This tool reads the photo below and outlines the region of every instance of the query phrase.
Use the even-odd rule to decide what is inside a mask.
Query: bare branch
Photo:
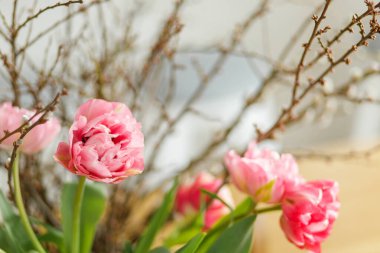
[[[35,19],[41,15],[42,14],[50,10],[54,9],[58,7],[63,7],[61,6],[67,7],[73,4],[80,3],[78,4],[82,4],[83,2],[83,0],[73,0],[75,1],[59,2],[53,5],[51,5],[39,10],[39,11],[32,15],[26,18],[25,22],[24,20],[20,25],[19,24],[15,31],[16,34],[31,21],[34,19]]]
[[[110,0],[95,0],[90,3],[84,6],[73,12],[68,14],[63,18],[57,21],[47,28],[38,34],[32,39],[19,49],[16,53],[17,55],[22,53],[28,48],[34,44],[46,35],[55,29],[60,25],[65,23],[66,22],[70,19],[87,10],[92,7]]]
[[[326,0],[324,7],[319,17],[315,16],[314,14],[312,18],[315,22],[315,24],[313,30],[309,39],[307,43],[303,45],[304,49],[304,50],[301,57],[296,69],[295,78],[294,84],[292,92],[292,96],[291,100],[293,101],[297,95],[297,91],[299,86],[300,86],[300,78],[301,70],[303,69],[306,56],[314,39],[317,35],[321,22],[326,18],[326,13],[330,5],[331,1],[332,0]]]
[[[178,123],[186,114],[190,110],[191,106],[203,93],[207,86],[220,70],[220,69],[225,62],[228,56],[228,52],[233,51],[241,39],[244,34],[251,25],[255,21],[263,15],[267,9],[268,1],[263,1],[258,10],[254,11],[243,23],[241,26],[236,29],[233,36],[227,49],[221,50],[220,54],[218,58],[213,65],[210,71],[205,74],[200,83],[195,91],[191,96],[186,102],[183,108],[171,122],[164,132],[158,139],[154,147],[155,151],[146,163],[146,167],[148,171],[152,169],[152,163],[154,162],[157,155],[166,138],[173,130]]]

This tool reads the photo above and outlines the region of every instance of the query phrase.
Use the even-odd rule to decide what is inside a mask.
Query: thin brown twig
[[[60,97],[66,94],[66,90],[62,92],[58,93],[51,103],[49,104],[45,107],[41,109],[36,111],[30,118],[17,128],[15,130],[11,131],[6,131],[4,136],[0,139],[0,143],[17,133],[21,133],[21,136],[25,136],[32,128],[40,124],[44,123],[42,121],[47,112],[51,111],[55,105],[59,102]],[[36,117],[40,116],[32,125],[31,123]]]
[[[353,32],[352,27],[359,22],[364,18],[371,14],[371,10],[369,9],[359,16],[354,17],[349,24],[348,24],[342,29],[341,29],[339,33],[335,35],[332,39],[328,40],[327,43],[326,47],[331,47],[334,43],[339,42],[341,38],[344,34],[348,32],[352,33]],[[317,56],[316,56],[305,65],[304,69],[307,69],[311,67],[323,57],[326,53],[324,50],[320,52],[319,52]]]
[[[378,144],[374,146],[365,150],[352,150],[344,152],[336,153],[333,152],[325,153],[317,151],[311,151],[302,149],[298,150],[291,150],[291,152],[298,160],[313,159],[324,160],[330,162],[330,161],[341,160],[363,159],[367,159],[369,158],[380,150],[380,144]]]
[[[320,76],[309,84],[300,95],[299,97],[292,99],[289,106],[283,110],[277,120],[270,129],[265,132],[259,132],[258,134],[257,141],[259,142],[265,139],[269,138],[273,138],[273,135],[276,130],[284,128],[284,122],[291,121],[292,117],[292,113],[294,109],[305,96],[318,84],[323,83],[323,78],[328,74],[338,65],[342,63],[346,63],[349,55],[357,50],[359,47],[365,45],[366,40],[372,39],[374,34],[378,33],[379,29],[378,25],[375,27],[371,28],[367,35],[363,37],[354,45],[348,50],[337,60],[327,68],[323,72]]]
[[[7,21],[3,13],[0,11],[0,17],[5,27],[9,32],[10,30],[10,26]]]
[[[165,22],[151,50],[149,55],[144,62],[142,70],[140,76],[136,82],[135,86],[137,94],[133,99],[132,105],[131,107],[132,111],[136,111],[140,107],[138,103],[144,87],[145,82],[156,65],[157,62],[160,58],[165,52],[168,48],[169,44],[173,38],[181,32],[182,28],[182,24],[180,23],[178,15],[183,6],[185,2],[184,0],[179,0],[175,2],[175,5],[171,13]]]
[[[278,69],[274,66],[280,66],[294,46],[296,41],[300,38],[303,33],[308,25],[305,21],[297,30],[297,31],[280,53],[279,59],[277,64],[272,64],[273,68],[270,74],[263,81],[258,92],[251,96],[247,98],[245,104],[237,114],[233,121],[223,130],[223,134],[221,134],[210,143],[203,150],[196,158],[192,159],[185,169],[186,171],[190,171],[194,169],[220,146],[228,137],[240,122],[244,114],[250,106],[255,104],[262,96],[264,94],[265,90],[270,83],[275,80],[279,73],[282,72],[282,68]],[[322,6],[318,6],[317,10],[322,8]]]
[[[4,39],[8,42],[11,40],[9,39],[7,34],[0,28],[0,34],[3,38]]]
[[[11,62],[7,65],[7,69],[9,73],[14,96],[13,103],[14,105],[18,106],[20,102],[20,88],[18,82],[18,73],[16,69],[17,65],[17,57],[16,50],[17,52],[16,38],[17,40],[16,25],[17,27],[16,20],[17,7],[18,1],[14,0],[13,4],[12,17],[11,25],[10,30],[10,37],[11,57]]]
[[[77,10],[73,12],[66,15],[66,16],[59,20],[54,23],[47,28],[36,35],[30,41],[20,48],[18,50],[16,53],[17,55],[22,53],[28,48],[34,44],[46,35],[55,29],[60,25],[63,24],[72,18],[94,6],[101,4],[110,0],[95,0],[90,3],[86,5],[82,6]]]
[[[299,35],[304,34],[304,33],[309,25],[309,23],[308,21],[310,20],[309,16],[311,16],[315,13],[319,13],[325,5],[324,3],[314,9],[311,15],[307,16],[306,20],[305,20],[300,24],[302,24],[288,41],[286,45],[282,50],[279,57],[279,62],[281,62],[285,61],[285,60],[289,54],[289,53],[300,38],[301,36]]]
[[[313,42],[313,41],[317,35],[321,22],[326,18],[326,13],[330,5],[331,1],[332,0],[326,0],[324,7],[319,17],[315,16],[314,14],[312,18],[315,22],[315,24],[313,30],[307,43],[303,45],[304,49],[301,57],[296,69],[294,85],[292,91],[292,96],[291,100],[294,101],[297,95],[297,91],[300,85],[300,75],[302,70],[304,66],[304,62],[307,54]]]
[[[167,136],[172,132],[174,128],[178,123],[187,113],[190,109],[192,104],[202,95],[207,86],[220,70],[222,66],[225,62],[228,57],[228,53],[234,50],[237,45],[240,41],[242,37],[249,27],[260,17],[266,12],[269,1],[263,1],[259,8],[255,11],[245,20],[241,26],[236,29],[232,37],[230,44],[228,48],[221,51],[219,56],[208,73],[201,77],[200,83],[195,91],[191,96],[186,102],[182,109],[177,115],[168,125],[164,132],[158,139],[154,146],[153,150],[155,151],[148,160],[146,164],[147,171],[151,170],[154,162],[158,154],[161,147],[164,143]]]
[[[46,106],[40,110],[38,114],[37,113],[30,118],[27,123],[30,123],[33,117],[35,117],[39,116],[39,118],[33,123],[29,125],[22,124],[21,126],[14,131],[5,134],[5,135],[0,141],[0,143],[7,138],[12,134],[12,136],[17,129],[20,134],[20,135],[17,140],[13,143],[13,148],[9,163],[8,163],[6,167],[8,170],[8,183],[11,194],[13,193],[12,189],[11,181],[12,177],[11,170],[15,161],[18,150],[22,143],[24,137],[33,129],[37,126],[45,123],[46,121],[46,117],[50,112],[54,111],[57,104],[59,103],[61,96],[66,95],[66,91],[61,91],[63,92],[58,93],[52,101]]]
[[[17,67],[19,74],[20,77],[23,69],[24,61],[25,63],[26,54],[22,54],[21,56],[21,60],[19,62],[19,66]],[[26,38],[25,41],[26,41],[30,40],[33,28],[33,23],[32,21],[27,32]],[[34,0],[33,4],[32,9],[35,9],[38,0]]]
[[[78,4],[82,4],[83,2],[83,0],[72,0],[74,1],[61,2],[48,6],[42,9],[41,9],[34,14],[33,14],[25,19],[20,25],[18,25],[15,31],[16,34],[31,21],[35,19],[41,15],[42,14],[50,10],[54,9],[58,7],[63,7],[61,6],[67,7],[73,4],[80,3]]]

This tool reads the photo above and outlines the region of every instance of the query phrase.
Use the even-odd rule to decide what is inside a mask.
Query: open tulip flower
[[[233,206],[233,202],[231,194],[229,190],[226,186],[222,186],[222,180],[215,178],[210,174],[203,172],[201,172],[191,184],[185,184],[180,186],[177,193],[176,202],[176,211],[180,213],[185,215],[193,211],[199,211],[201,207],[202,195],[203,195],[205,202],[211,201],[208,206],[205,213],[204,230],[208,230],[214,224],[223,216],[229,213],[229,208],[225,204],[218,200],[210,200],[210,197],[206,196],[205,193],[202,193],[202,189],[209,191],[207,192],[215,193],[228,204]]]
[[[51,143],[60,131],[61,127],[58,119],[54,117],[50,117],[46,122],[38,125],[25,135],[20,146],[20,151],[26,154],[33,154],[38,152],[45,148],[49,144]],[[36,112],[14,106],[10,103],[7,102],[0,105],[0,138],[4,137],[5,131],[11,132],[15,130],[21,126],[25,121],[32,117]],[[20,133],[15,133],[9,137],[4,140],[0,145],[3,148],[8,150],[13,148],[13,143],[20,137]],[[39,114],[35,118],[28,123],[32,124],[39,118]]]
[[[338,216],[340,205],[337,197],[339,188],[337,183],[333,181],[323,180],[318,181],[311,181],[300,185],[291,192],[287,193],[283,202],[282,205],[283,214],[280,221],[281,227],[289,241],[290,241],[298,247],[302,249],[307,249],[313,253],[317,253],[321,252],[321,242],[325,240],[330,234],[334,223]]]
[[[78,108],[76,113],[74,122],[69,131],[69,139],[68,143],[62,142],[59,145],[55,155],[55,159],[74,174],[84,176],[92,180],[107,183],[117,183],[128,177],[141,173],[144,168],[143,156],[144,138],[141,131],[141,127],[125,104],[97,99],[91,99]]]
[[[277,204],[277,206],[267,208],[267,210],[274,210],[280,207],[283,211],[280,222],[287,239],[301,249],[306,249],[314,253],[320,253],[321,244],[329,235],[332,229],[333,224],[337,218],[340,205],[338,198],[338,184],[334,181],[323,180],[306,182],[298,173],[298,167],[293,157],[288,154],[279,154],[270,150],[266,149],[261,150],[257,148],[255,143],[252,142],[242,158],[233,151],[229,151],[225,157],[225,162],[230,173],[233,184],[240,190],[248,194],[257,202],[264,202],[273,204]]]
[[[253,141],[242,158],[236,152],[232,150],[227,153],[225,157],[225,163],[230,174],[233,183],[239,190],[248,194],[257,202],[276,203],[280,203],[285,193],[294,187],[299,183],[304,181],[298,173],[298,167],[292,155],[288,154],[283,154],[281,155],[268,149],[259,150]]]

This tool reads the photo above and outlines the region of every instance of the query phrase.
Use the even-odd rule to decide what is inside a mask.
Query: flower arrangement
[[[97,252],[116,253],[253,253],[253,235],[260,232],[256,224],[257,218],[270,212],[280,212],[277,228],[294,247],[314,253],[322,252],[322,246],[332,232],[340,211],[339,182],[322,176],[317,180],[308,180],[300,173],[297,156],[332,159],[337,155],[280,151],[264,147],[266,142],[281,142],[281,134],[309,117],[311,112],[319,114],[312,119],[313,124],[330,113],[331,100],[354,105],[379,102],[374,98],[354,92],[368,78],[380,74],[379,68],[373,65],[337,85],[332,85],[332,74],[339,66],[352,65],[360,51],[375,39],[380,30],[378,18],[380,4],[364,0],[364,12],[354,15],[346,25],[334,32],[327,18],[334,1],[324,0],[315,8],[305,24],[300,26],[277,59],[272,59],[264,53],[242,51],[244,35],[272,9],[271,0],[264,0],[254,6],[253,10],[233,31],[222,47],[214,47],[215,62],[206,68],[196,60],[191,63],[200,84],[190,93],[177,79],[183,68],[180,56],[189,52],[178,44],[178,38],[186,26],[180,20],[187,1],[175,1],[157,36],[140,62],[135,60],[137,53],[135,37],[131,28],[142,7],[137,5],[129,12],[127,22],[117,22],[121,27],[108,27],[107,10],[118,11],[117,4],[101,0],[86,2],[71,0],[41,7],[39,2],[23,13],[19,1],[15,0],[8,16],[1,11],[0,38],[6,47],[0,46],[0,75],[4,80],[0,95],[0,160],[6,177],[0,191],[0,253],[84,253]],[[186,142],[172,144],[176,132],[185,127],[190,131],[203,128],[192,121],[188,126],[187,118],[213,122],[212,117],[195,108],[217,78],[228,58],[235,55],[248,58],[268,67],[257,89],[245,97],[240,107],[217,133],[209,129],[192,140],[193,146]],[[253,125],[244,120],[246,115],[269,94],[277,99],[276,86],[284,83],[286,103],[265,126],[255,122],[251,130],[238,130],[239,125]],[[37,66],[29,56],[31,45],[42,43],[42,39],[62,25],[67,25],[67,36],[56,49],[56,59],[46,50],[46,60]],[[33,24],[48,12],[69,6],[67,14],[39,32],[33,32]],[[298,44],[303,46],[295,54],[296,64],[286,61]],[[86,33],[99,34],[102,47],[95,46],[98,41]],[[226,114],[221,105],[212,116]],[[98,19],[94,32],[91,21],[94,14]],[[343,38],[354,32],[354,42]],[[195,152],[181,157],[184,149]],[[176,157],[186,160],[177,165]],[[233,136],[234,131],[241,134],[239,138]],[[340,156],[353,156],[354,151]],[[31,70],[33,77],[24,77]],[[124,36],[116,36],[110,32],[114,31]],[[306,36],[306,43],[298,42]],[[81,26],[79,33],[72,30]],[[47,48],[55,46],[49,42]],[[75,17],[81,17],[79,24]],[[19,43],[25,37],[25,43]]]
[[[230,190],[225,185],[222,180],[204,172],[199,174],[191,184],[178,186],[176,182],[170,191],[164,204],[153,218],[154,226],[148,226],[146,233],[137,243],[136,248],[127,250],[134,252],[148,252],[155,234],[163,221],[161,211],[171,212],[172,207],[186,217],[191,210],[201,214],[202,229],[176,252],[226,252],[241,247],[240,252],[249,252],[252,238],[252,226],[258,214],[282,209],[281,226],[288,240],[300,248],[317,253],[321,251],[321,243],[327,238],[338,215],[340,204],[338,198],[338,182],[323,180],[306,182],[299,174],[296,162],[290,154],[279,154],[268,149],[260,150],[252,142],[242,158],[234,150],[226,153],[225,162],[234,185],[241,191],[250,196],[244,204],[244,211],[240,213],[239,206],[235,208]],[[142,153],[144,146],[140,125],[129,110],[124,104],[97,99],[91,99],[79,107],[76,113],[74,122],[69,131],[69,143],[61,142],[55,154],[54,159],[79,178],[75,188],[75,193],[66,205],[72,207],[65,216],[71,216],[71,237],[62,239],[61,251],[75,253],[88,252],[88,246],[91,246],[92,238],[88,239],[90,245],[83,246],[83,238],[88,236],[81,228],[82,202],[86,203],[84,197],[86,178],[93,181],[115,184],[143,172],[144,164]],[[41,253],[46,252],[34,231],[25,210],[21,193],[18,164],[19,152],[30,154],[32,149],[35,153],[48,144],[45,139],[42,144],[40,136],[49,135],[50,140],[56,135],[60,128],[58,121],[54,118],[41,121],[40,125],[25,135],[25,140],[33,140],[21,144],[16,150],[16,157],[12,167],[15,199],[24,230],[34,249]],[[6,132],[10,133],[18,128],[24,116],[33,113],[6,103],[1,107],[0,114],[8,116],[1,118]],[[258,203],[268,203],[274,205],[263,209],[257,208]],[[245,241],[240,242],[238,235],[250,234]],[[33,145],[33,141],[37,142],[38,149]],[[213,233],[219,233],[218,237],[213,237]],[[163,252],[169,250],[162,247]]]

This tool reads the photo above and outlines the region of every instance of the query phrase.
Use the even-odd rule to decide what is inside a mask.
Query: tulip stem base
[[[75,195],[74,203],[73,208],[73,216],[72,239],[71,244],[72,248],[71,253],[79,253],[80,251],[80,221],[82,202],[86,178],[84,177],[79,177],[79,180]]]
[[[16,205],[18,209],[20,218],[23,226],[25,230],[35,249],[40,253],[46,253],[45,249],[43,247],[39,241],[32,227],[25,209],[22,197],[20,182],[19,169],[19,152],[17,152],[12,169],[13,177],[14,189],[14,193]]]

